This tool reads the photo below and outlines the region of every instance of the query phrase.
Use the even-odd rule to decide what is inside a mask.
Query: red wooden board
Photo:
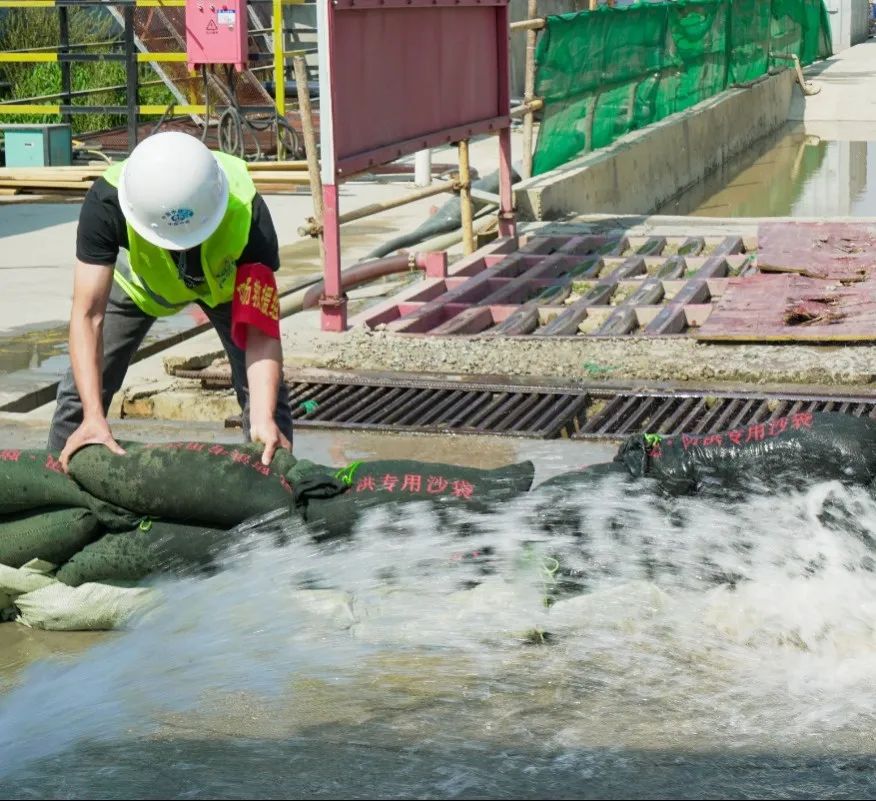
[[[849,223],[784,223],[762,223],[758,229],[758,266],[761,272],[792,272],[811,277],[847,281],[860,281],[876,275],[876,225]]]
[[[820,341],[876,341],[876,280],[845,285],[837,281],[829,281],[797,275],[753,275],[742,278],[731,278],[724,293],[703,325],[693,334],[697,339],[713,341],[757,341],[761,342]]]

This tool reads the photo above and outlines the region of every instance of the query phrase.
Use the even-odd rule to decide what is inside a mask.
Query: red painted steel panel
[[[696,335],[698,339],[725,341],[764,341],[769,342],[802,341],[848,342],[876,340],[876,281],[857,282],[847,286],[832,280],[815,279],[798,275],[771,275],[765,274],[729,279],[726,291]]]
[[[332,97],[335,116],[334,140],[337,174],[345,174],[458,138],[494,131],[509,123],[508,90],[500,67],[507,59],[507,37],[497,37],[497,18],[507,14],[504,5],[456,5],[448,7],[413,4],[400,8],[335,8],[333,12],[333,36]]]
[[[764,272],[793,272],[815,278],[860,281],[876,275],[876,226],[862,223],[784,223],[762,223],[758,229],[758,268]]]

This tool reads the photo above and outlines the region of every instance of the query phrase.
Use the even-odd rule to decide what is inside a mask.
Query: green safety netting
[[[729,87],[751,81],[774,69],[794,66],[785,56],[796,55],[804,65],[831,54],[829,22],[823,0],[680,0],[676,2],[638,4],[622,8],[602,7],[596,10],[549,17],[537,50],[536,94],[544,99],[544,112],[533,162],[533,174],[540,174],[561,165],[583,152],[606,146],[620,136],[688,108]]]

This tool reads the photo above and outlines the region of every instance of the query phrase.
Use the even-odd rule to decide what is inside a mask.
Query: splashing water
[[[129,631],[108,638],[81,657],[33,665],[0,704],[0,788],[5,794],[78,796],[88,793],[225,797],[247,795],[367,796],[565,794],[629,797],[647,793],[704,794],[714,785],[717,795],[852,792],[873,773],[876,646],[876,504],[866,492],[829,482],[783,496],[753,496],[741,502],[657,498],[644,486],[610,478],[576,498],[535,492],[486,516],[416,505],[368,512],[351,541],[316,544],[299,528],[285,524],[286,545],[277,545],[276,523],[267,524],[225,560],[224,569],[210,577],[159,581],[164,603]]]

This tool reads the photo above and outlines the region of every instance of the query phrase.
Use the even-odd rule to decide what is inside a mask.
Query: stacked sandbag
[[[57,564],[63,563],[99,536],[100,528],[97,518],[87,509],[44,508],[5,518],[0,523],[0,564],[17,568],[35,558]]]
[[[582,469],[559,474],[539,484],[532,492],[546,497],[551,496],[580,497],[580,492],[585,492],[595,487],[608,478],[613,477],[619,479],[630,478],[630,473],[625,465],[614,462],[594,464]]]
[[[178,575],[201,571],[209,568],[220,553],[234,543],[234,532],[160,521],[147,521],[128,532],[108,533],[98,540],[84,547],[64,564],[55,574],[57,579],[67,585],[75,587],[87,582],[137,582],[157,573],[170,572]]]
[[[56,455],[46,451],[34,450],[0,449],[0,564],[17,568],[35,558],[57,563],[64,561],[99,536],[99,521],[90,509],[92,499],[62,472]]]
[[[416,501],[460,506],[477,511],[487,511],[530,490],[534,476],[534,464],[530,461],[489,470],[410,460],[379,460],[352,464],[348,467],[334,472],[335,478],[349,485],[347,492],[329,497],[304,497],[299,508],[309,526],[321,537],[343,537],[351,533],[362,511],[377,506],[394,505]],[[315,475],[323,475],[332,468],[312,464],[310,474],[298,463],[297,476],[299,481]]]
[[[262,445],[234,446],[201,442],[173,442],[148,445],[125,443],[126,455],[117,455],[101,445],[87,447],[76,453],[70,462],[70,474],[88,494],[149,518],[219,528],[230,528],[247,519],[282,508],[292,508],[293,490],[285,475],[274,467],[261,464]],[[281,453],[282,466],[288,468],[289,457]]]
[[[843,414],[800,412],[714,434],[704,435],[686,434],[670,437],[648,434],[632,436],[621,447],[615,459],[624,465],[634,477],[651,477],[660,489],[671,494],[686,494],[706,491],[712,488],[720,490],[795,487],[814,481],[835,479],[850,484],[869,485],[876,477],[876,421]]]
[[[31,628],[58,631],[84,631],[111,630],[123,628],[157,606],[161,600],[160,594],[154,589],[142,587],[121,587],[107,584],[89,583],[73,588],[56,581],[41,588],[21,595],[15,599],[17,614],[15,621]]]

